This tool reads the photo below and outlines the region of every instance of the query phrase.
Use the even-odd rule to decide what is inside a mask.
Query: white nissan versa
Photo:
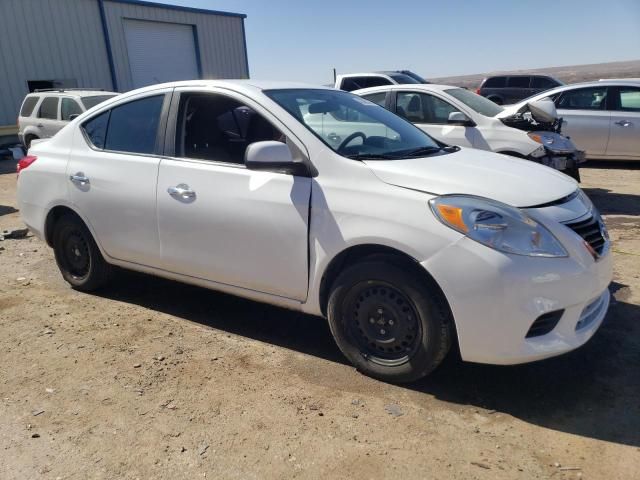
[[[599,327],[608,309],[612,263],[606,230],[598,212],[572,179],[543,165],[479,150],[439,146],[426,133],[380,106],[352,94],[331,89],[248,81],[195,81],[156,85],[124,94],[83,113],[51,139],[35,145],[18,165],[18,193],[21,215],[31,230],[53,247],[62,275],[76,290],[96,290],[110,278],[114,266],[142,271],[326,317],[340,349],[359,370],[381,379],[398,382],[416,380],[436,368],[456,340],[464,360],[496,364],[517,364],[561,354],[584,344]]]

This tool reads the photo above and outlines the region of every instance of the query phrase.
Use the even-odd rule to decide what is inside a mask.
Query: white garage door
[[[126,19],[124,23],[128,54],[134,89],[153,84],[181,80],[189,80],[199,78],[196,56],[193,27],[189,25],[144,21]]]

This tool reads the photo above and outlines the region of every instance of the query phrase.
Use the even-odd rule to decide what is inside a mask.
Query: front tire
[[[330,328],[338,346],[343,353],[359,371],[376,378],[394,383],[411,382],[426,376],[440,364],[450,349],[452,341],[452,322],[448,307],[435,285],[429,285],[424,278],[389,261],[372,259],[350,266],[339,275],[333,284],[327,309]]]
[[[108,283],[113,274],[113,267],[105,261],[89,230],[79,218],[74,215],[65,215],[56,222],[53,234],[53,242],[55,258],[64,279],[75,289],[86,292],[96,290]]]

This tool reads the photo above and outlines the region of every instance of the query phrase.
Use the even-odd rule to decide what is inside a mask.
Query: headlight
[[[543,257],[564,257],[568,256],[567,252],[555,237],[543,226],[518,209],[502,203],[479,197],[460,195],[447,195],[432,199],[429,203],[433,212],[442,223],[476,241],[484,245],[502,252],[519,255]]]
[[[546,146],[550,146],[554,144],[555,139],[553,135],[546,134],[541,132],[528,132],[527,134],[530,138],[536,142]]]

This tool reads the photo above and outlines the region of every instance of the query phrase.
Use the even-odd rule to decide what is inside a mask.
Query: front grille
[[[604,247],[606,243],[606,239],[604,235],[603,228],[598,220],[595,216],[591,215],[586,219],[578,222],[569,223],[565,223],[566,226],[570,228],[584,239],[598,255],[602,254]]]
[[[558,310],[556,311],[548,312],[538,317],[531,326],[527,333],[525,338],[529,338],[541,336],[546,334],[552,331],[556,326],[563,314],[565,310]]]

